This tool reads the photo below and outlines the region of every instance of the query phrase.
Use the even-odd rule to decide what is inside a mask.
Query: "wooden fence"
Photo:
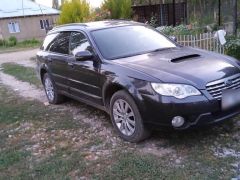
[[[182,45],[187,46],[195,47],[203,49],[210,51],[213,51],[218,53],[223,54],[225,53],[224,48],[216,38],[214,38],[214,34],[216,33],[213,33],[209,32],[211,33],[206,33],[194,35],[180,35],[174,36],[177,38],[177,42]]]

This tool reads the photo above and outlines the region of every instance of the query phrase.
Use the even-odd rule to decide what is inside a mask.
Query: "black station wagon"
[[[38,65],[37,70],[45,89],[47,97],[50,103],[55,104],[62,102],[65,96],[84,102],[109,113],[114,127],[120,136],[125,140],[131,142],[138,142],[148,137],[153,128],[159,128],[170,127],[176,129],[183,129],[216,123],[230,118],[240,113],[240,90],[240,62],[233,58],[215,53],[189,47],[183,47],[147,25],[128,21],[116,21],[112,20],[82,24],[70,24],[57,27],[49,32],[37,56]]]

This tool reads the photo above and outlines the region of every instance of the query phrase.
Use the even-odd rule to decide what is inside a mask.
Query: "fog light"
[[[180,116],[177,116],[172,119],[172,123],[173,127],[178,128],[184,125],[185,121],[185,119],[184,118]]]

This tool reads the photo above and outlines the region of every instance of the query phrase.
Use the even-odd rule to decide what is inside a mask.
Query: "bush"
[[[17,38],[13,36],[12,36],[10,37],[9,38],[9,43],[14,46],[17,44]]]
[[[226,54],[230,56],[234,57],[239,60],[240,60],[240,39],[235,37],[228,37],[227,39],[227,43],[225,45]]]
[[[20,43],[24,45],[33,44],[38,44],[41,42],[37,40],[33,38],[34,39],[29,40],[25,40],[21,42]]]
[[[163,26],[155,28],[162,33],[166,35],[173,35],[174,34],[174,30],[172,26]]]
[[[12,47],[16,45],[14,41],[7,41],[6,47]]]
[[[152,16],[149,24],[153,27],[157,28],[155,27],[157,27],[157,21],[158,21],[156,17],[154,16]]]
[[[193,35],[198,34],[203,32],[203,29],[201,28],[196,28],[190,29],[185,25],[180,25],[175,27],[171,26],[165,26],[157,27],[156,29],[164,34],[169,36],[170,35]]]
[[[0,46],[6,46],[7,45],[7,41],[4,39],[0,39]]]
[[[188,27],[184,25],[180,25],[175,27],[170,26],[166,26],[158,27],[157,30],[167,35],[186,35],[191,34],[191,31],[187,28]]]
[[[15,47],[13,46],[22,47],[29,47],[33,46],[40,45],[41,42],[40,41],[33,38],[33,39],[21,41],[22,42],[18,42],[16,38],[15,37],[11,37],[7,40],[0,40],[0,46],[7,47]]]

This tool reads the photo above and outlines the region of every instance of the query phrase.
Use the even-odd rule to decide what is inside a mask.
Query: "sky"
[[[91,6],[94,7],[99,7],[103,1],[104,0],[88,0]],[[51,7],[52,5],[52,0],[36,0],[37,3],[45,5]]]

